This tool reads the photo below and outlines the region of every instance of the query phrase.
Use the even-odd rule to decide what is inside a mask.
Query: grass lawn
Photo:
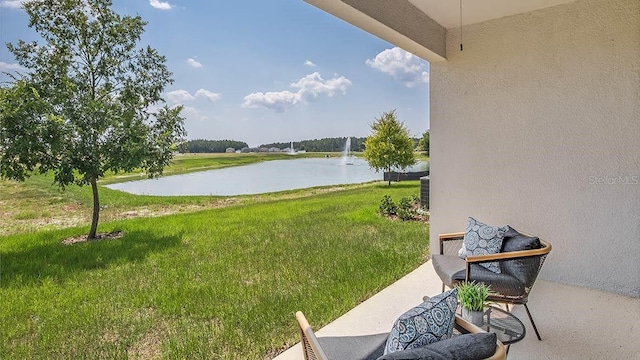
[[[294,313],[302,309],[318,328],[331,321],[418,266],[428,257],[428,224],[388,221],[375,214],[381,199],[386,193],[395,199],[419,193],[419,182],[394,183],[390,188],[381,183],[364,185],[333,192],[298,192],[243,202],[243,206],[230,206],[168,216],[101,222],[99,231],[121,230],[125,235],[120,239],[66,246],[59,243],[62,238],[86,233],[86,226],[0,237],[0,315],[0,359],[43,358],[67,359],[86,358],[161,358],[268,359],[298,341]],[[223,200],[210,197],[174,198],[136,197],[102,188],[101,197],[107,204],[121,201],[126,206],[177,202],[187,206],[210,206],[209,202]],[[65,205],[90,202],[86,188],[51,199]],[[23,208],[37,213],[51,194],[38,194],[39,185],[21,190],[36,192],[41,201]],[[42,215],[24,213],[25,219]]]

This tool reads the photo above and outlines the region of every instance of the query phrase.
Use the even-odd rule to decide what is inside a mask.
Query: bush
[[[382,216],[391,217],[396,216],[403,221],[412,220],[428,221],[428,215],[424,210],[420,208],[420,200],[417,195],[407,196],[400,199],[400,200],[397,206],[389,195],[385,195],[382,199],[378,211]]]
[[[397,208],[391,197],[388,195],[384,195],[384,196],[381,201],[379,208],[379,213],[382,215],[386,216],[395,215],[396,213]]]
[[[397,209],[397,214],[400,219],[404,221],[412,219],[417,213],[417,209],[413,207],[414,202],[412,197],[403,197],[400,201],[399,205]]]

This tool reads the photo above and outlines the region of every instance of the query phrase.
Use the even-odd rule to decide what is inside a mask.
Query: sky
[[[113,9],[120,14],[139,15],[148,22],[140,44],[153,47],[167,58],[167,65],[175,81],[165,88],[164,98],[170,106],[182,105],[188,139],[234,140],[246,142],[250,146],[272,143],[347,136],[365,137],[371,134],[370,126],[383,112],[395,109],[398,119],[404,123],[411,135],[418,137],[429,128],[429,63],[300,0],[235,0],[231,1],[155,0],[113,0]],[[0,72],[23,71],[4,44],[39,39],[37,33],[28,26],[28,16],[20,7],[22,0],[0,0]],[[8,80],[4,74],[0,81]]]

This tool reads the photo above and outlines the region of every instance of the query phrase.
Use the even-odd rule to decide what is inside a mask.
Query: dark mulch
[[[71,245],[76,243],[87,242],[92,242],[106,240],[112,240],[121,238],[125,234],[121,231],[112,231],[114,232],[96,234],[96,238],[89,240],[87,235],[83,235],[64,239],[60,242],[64,245]]]

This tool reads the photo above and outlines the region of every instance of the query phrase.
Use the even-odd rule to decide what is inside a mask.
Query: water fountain
[[[294,148],[294,144],[292,140],[289,151],[288,152],[289,155],[295,155],[296,153],[296,152]]]
[[[351,155],[350,156],[351,146],[351,138],[349,137],[348,136],[344,147],[343,152],[340,163],[342,165],[353,165],[353,159]]]

